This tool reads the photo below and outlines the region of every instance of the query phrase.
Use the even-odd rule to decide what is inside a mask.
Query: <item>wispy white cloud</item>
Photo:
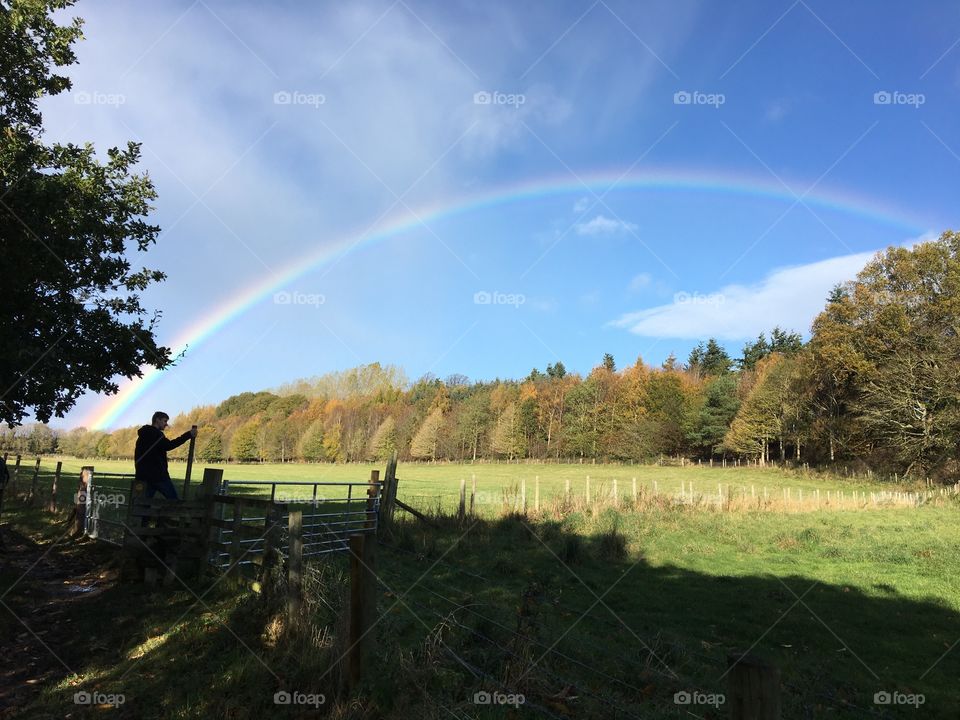
[[[777,123],[786,117],[790,112],[792,108],[792,102],[785,99],[780,99],[772,102],[767,105],[764,112],[764,121],[772,123]]]
[[[633,231],[635,232],[638,228],[636,224],[625,221],[609,218],[601,214],[589,221],[584,223],[578,223],[576,226],[576,233],[583,236],[590,236],[611,235]]]
[[[872,251],[839,256],[807,264],[776,269],[753,285],[731,284],[712,291],[677,291],[672,303],[625,314],[610,324],[641,336],[690,339],[710,337],[726,340],[736,340],[750,338],[776,325],[804,333],[808,332],[812,321],[823,308],[830,290],[838,283],[854,279],[856,275],[876,253]],[[935,237],[926,235],[903,244],[908,247]]]
[[[631,292],[638,292],[647,288],[652,284],[652,276],[648,273],[644,272],[636,275],[630,280],[629,288]]]

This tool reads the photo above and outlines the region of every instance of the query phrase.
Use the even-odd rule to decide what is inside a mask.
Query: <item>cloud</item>
[[[577,234],[584,236],[614,235],[623,232],[635,232],[639,227],[632,223],[620,220],[611,219],[601,214],[586,223],[577,223],[576,228]]]
[[[652,281],[652,276],[648,273],[639,273],[632,278],[629,285],[630,292],[638,292],[649,287]]]
[[[692,339],[712,337],[724,340],[735,340],[751,338],[775,325],[801,332],[807,332],[814,318],[823,309],[829,291],[838,283],[852,279],[876,253],[871,251],[846,255],[801,265],[776,269],[759,282],[752,285],[731,284],[709,293],[688,291],[676,293],[672,303],[622,315],[610,324],[641,336]]]
[[[573,207],[573,213],[582,213],[588,209],[591,205],[591,199],[585,196],[578,199],[575,203]]]
[[[792,108],[792,103],[787,100],[776,100],[767,105],[764,114],[764,119],[766,122],[775,123],[780,121],[788,115]]]

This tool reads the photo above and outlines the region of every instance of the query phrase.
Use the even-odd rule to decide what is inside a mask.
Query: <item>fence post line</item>
[[[375,637],[371,629],[376,612],[377,581],[375,570],[375,541],[371,536],[357,533],[350,536],[351,587],[348,648],[347,655],[348,685],[351,690],[356,688],[362,678],[364,657],[373,654]]]
[[[472,474],[472,484],[470,500],[470,515],[474,517],[475,511],[476,484],[476,478],[475,474]]]
[[[781,720],[780,672],[777,667],[750,655],[741,656],[732,654],[727,657],[728,667],[728,694],[727,701],[730,706],[732,720]]]
[[[612,494],[613,502],[615,507],[619,506],[619,502],[618,481],[616,477],[614,477],[613,480]]]
[[[462,522],[464,519],[466,512],[466,483],[465,478],[461,477],[460,484],[459,502],[458,509],[458,520]]]
[[[57,461],[56,468],[51,489],[51,494],[49,499],[48,510],[53,513],[57,508],[57,491],[62,469],[62,461]]]
[[[636,503],[638,498],[637,495],[637,481],[636,477],[632,477],[632,494],[633,502]]]
[[[302,529],[302,511],[289,511],[288,516],[288,535],[289,539],[288,554],[288,579],[287,614],[288,622],[294,622],[298,616],[302,605],[303,544]]]

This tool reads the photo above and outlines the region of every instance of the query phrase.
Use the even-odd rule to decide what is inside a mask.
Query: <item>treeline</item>
[[[429,375],[411,383],[398,368],[376,364],[296,382],[271,391],[241,393],[216,406],[198,407],[175,418],[168,436],[199,424],[198,457],[205,461],[342,461],[382,460],[396,450],[402,459],[550,458],[645,461],[663,455],[697,458],[741,457],[763,461],[852,462],[883,472],[956,481],[960,440],[960,236],[949,231],[936,241],[882,252],[852,281],[834,289],[813,325],[810,342],[804,344],[798,334],[777,328],[746,344],[735,359],[713,338],[697,346],[683,363],[672,356],[660,367],[650,367],[640,359],[621,369],[609,354],[586,376],[568,373],[561,362],[533,371],[524,379],[472,383],[459,374],[442,380]],[[0,442],[7,449],[33,453],[58,451],[85,457],[132,457],[137,427],[106,433],[77,429],[59,434],[37,425],[3,433]]]

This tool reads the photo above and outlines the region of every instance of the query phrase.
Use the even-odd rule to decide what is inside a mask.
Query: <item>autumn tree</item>
[[[410,452],[413,457],[419,459],[436,459],[439,439],[444,420],[442,407],[437,406],[426,417],[411,441]]]
[[[919,244],[911,248],[893,247],[878,255],[850,282],[835,291],[824,312],[815,321],[811,347],[818,374],[815,400],[819,407],[828,410],[835,421],[831,426],[852,427],[852,439],[860,451],[887,458],[888,464],[908,474],[925,475],[959,459],[956,439],[960,433],[960,320],[960,234],[946,231],[938,240]]]
[[[368,457],[375,460],[383,460],[387,459],[397,450],[396,433],[396,422],[392,416],[387,416],[380,424],[371,439],[369,444]]]
[[[254,416],[236,430],[231,440],[231,458],[242,462],[257,461],[261,459],[259,451],[257,437],[260,430],[260,420],[258,416]]]
[[[324,444],[324,428],[322,419],[317,419],[306,430],[301,439],[298,450],[299,456],[303,459],[310,462],[317,462],[326,459],[326,452]]]

